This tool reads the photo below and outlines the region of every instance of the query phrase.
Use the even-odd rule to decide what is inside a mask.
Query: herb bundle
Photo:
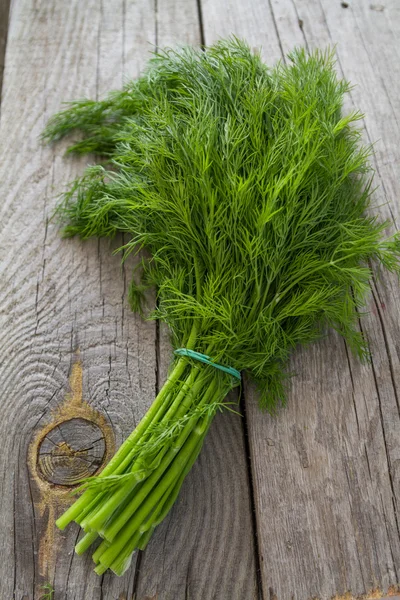
[[[239,381],[235,370],[244,371],[258,384],[261,406],[273,411],[284,398],[285,366],[294,347],[314,341],[327,326],[335,328],[361,358],[368,352],[357,326],[357,312],[369,288],[369,260],[376,260],[392,271],[399,271],[400,238],[381,238],[386,224],[366,214],[371,195],[368,161],[369,150],[360,144],[360,132],[351,125],[361,114],[341,115],[343,95],[349,90],[348,82],[337,80],[332,53],[296,51],[289,56],[288,64],[269,69],[242,41],[230,38],[204,50],[166,50],[152,58],[144,75],[101,101],[76,101],[51,119],[43,137],[53,141],[77,129],[83,136],[69,148],[72,153],[96,153],[108,159],[102,166],[92,166],[69,187],[59,208],[66,236],[113,236],[120,231],[130,236],[124,253],[147,249],[149,257],[140,262],[140,281],[133,277],[128,291],[132,310],[143,311],[144,293],[150,285],[157,289],[157,308],[149,315],[168,324],[174,349],[178,351],[166,382],[146,415],[100,475],[83,483],[84,493],[56,522],[61,529],[76,520],[86,533],[75,549],[81,554],[100,536],[102,541],[93,554],[98,575],[110,568],[120,576],[129,566],[133,552],[146,546],[156,525],[162,521],[174,503],[184,479],[197,457],[215,412],[225,406],[224,398]]]

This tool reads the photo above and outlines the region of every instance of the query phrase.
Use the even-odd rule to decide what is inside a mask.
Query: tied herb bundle
[[[128,235],[125,253],[146,249],[148,257],[140,261],[140,280],[132,278],[129,294],[132,309],[144,312],[143,299],[149,285],[157,289],[157,306],[150,316],[168,323],[176,355],[167,380],[144,418],[98,477],[83,482],[84,493],[56,522],[61,529],[76,520],[86,533],[75,549],[81,554],[99,537],[103,539],[93,555],[98,575],[110,568],[120,576],[129,566],[133,551],[145,548],[156,525],[161,522],[175,501],[183,481],[199,453],[211,421],[230,390],[240,382],[236,371],[244,371],[258,384],[261,406],[273,412],[284,397],[285,365],[295,346],[313,341],[329,326],[337,330],[360,358],[368,353],[357,326],[357,312],[369,288],[370,260],[378,261],[391,271],[399,271],[400,239],[381,237],[386,224],[366,214],[371,195],[368,161],[369,150],[360,144],[360,132],[351,125],[361,117],[358,113],[342,116],[340,108],[349,84],[336,78],[332,53],[294,51],[286,64],[270,69],[242,42],[230,38],[204,50],[166,50],[152,58],[144,75],[101,101],[75,101],[49,121],[44,137],[54,141],[76,129],[82,137],[69,148],[72,153],[97,153],[106,159],[102,166],[92,166],[68,188],[60,208],[65,236],[114,236],[118,231]]]

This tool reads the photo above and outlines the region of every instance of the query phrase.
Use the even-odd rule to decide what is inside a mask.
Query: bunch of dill
[[[188,48],[177,51],[167,50],[152,58],[144,75],[101,101],[77,101],[51,119],[44,134],[47,140],[55,140],[76,129],[83,134],[70,148],[71,153],[96,153],[108,159],[107,165],[90,167],[68,190],[60,208],[66,236],[112,236],[121,231],[129,236],[126,252],[147,249],[150,258],[141,262],[141,283],[131,282],[129,295],[133,310],[139,310],[147,286],[156,286],[158,302],[152,316],[169,324],[174,349],[186,349],[174,362],[168,378],[149,411],[100,476],[85,483],[86,491],[57,522],[62,529],[73,519],[87,532],[76,548],[81,553],[99,536],[104,539],[93,555],[99,575],[109,568],[121,575],[129,565],[134,549],[145,547],[155,526],[164,518],[176,498],[184,478],[197,457],[214,414],[223,404],[227,392],[239,382],[231,368],[228,373],[196,359],[206,354],[213,363],[246,372],[259,385],[261,406],[273,411],[284,398],[285,365],[295,346],[315,340],[327,326],[337,329],[358,356],[366,355],[366,347],[357,327],[357,308],[362,304],[369,285],[371,258],[398,272],[399,238],[381,238],[386,224],[366,214],[371,194],[368,160],[369,151],[360,144],[360,132],[351,126],[361,115],[341,116],[342,101],[349,84],[336,78],[332,53],[293,51],[287,66],[280,64],[271,70],[242,42],[232,38],[201,51]]]

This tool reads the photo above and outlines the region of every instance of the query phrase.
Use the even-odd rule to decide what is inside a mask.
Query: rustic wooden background
[[[110,253],[122,241],[60,241],[56,225],[49,220],[58,195],[64,184],[81,171],[87,159],[63,158],[64,146],[42,147],[38,137],[48,117],[66,100],[86,96],[97,98],[138,74],[154,47],[179,43],[206,44],[232,33],[246,38],[253,47],[262,46],[265,59],[272,64],[294,46],[323,47],[337,43],[337,69],[355,84],[347,103],[365,112],[364,131],[366,141],[374,141],[378,211],[396,225],[400,209],[400,4],[398,0],[30,0],[13,0],[8,21],[8,2],[0,0],[0,72],[4,68],[0,129],[0,487],[0,600],[37,600],[45,596],[44,583],[54,587],[54,600],[296,600],[396,596],[400,577],[400,544],[398,504],[400,500],[400,298],[398,281],[384,273],[374,273],[367,315],[360,324],[372,349],[372,363],[363,366],[353,359],[343,341],[333,334],[314,346],[297,352],[291,365],[294,372],[288,405],[275,419],[258,411],[255,393],[247,385],[242,401],[243,419],[229,413],[217,418],[198,462],[188,478],[176,506],[124,578],[93,574],[90,556],[77,558],[72,552],[79,530],[72,526],[62,533],[55,529],[54,520],[71,501],[68,487],[85,473],[94,472],[141,418],[164,378],[169,360],[168,338],[154,323],[144,323],[127,309],[126,285],[131,264],[121,268],[118,257]]]

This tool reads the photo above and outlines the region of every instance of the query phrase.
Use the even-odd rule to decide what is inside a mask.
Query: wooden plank
[[[335,334],[310,349],[297,351],[290,366],[298,375],[292,379],[288,405],[275,419],[259,413],[255,392],[248,386],[246,400],[255,490],[264,597],[282,600],[290,599],[303,600],[313,597],[324,599],[350,591],[358,595],[374,588],[392,591],[399,581],[400,550],[397,518],[399,435],[398,385],[399,291],[393,277],[381,273],[380,279],[373,282],[374,293],[369,302],[370,315],[362,323],[373,353],[372,365],[362,366],[350,356],[344,343]],[[383,138],[377,146],[376,163],[382,184],[376,203],[392,201],[379,209],[383,217],[398,216],[399,174],[398,128],[394,107],[398,101],[399,79],[390,67],[398,50],[395,42],[400,23],[396,2],[386,3],[382,11],[361,2],[352,2],[348,9],[337,3],[299,0],[253,3],[250,15],[241,5],[212,2],[213,18],[207,19],[209,2],[203,2],[205,35],[207,42],[228,33],[234,23],[236,35],[250,37],[252,44],[266,46],[268,60],[280,50],[285,53],[295,45],[324,46],[338,41],[338,56],[346,77],[359,85],[352,94],[355,105],[367,111],[366,127],[367,139]],[[260,20],[269,21],[272,36],[264,37]],[[218,26],[226,13],[229,21],[222,31]]]
[[[323,380],[334,387],[336,377],[346,391],[335,401],[326,401],[326,393],[322,394],[323,402],[317,421],[311,417],[308,427],[313,426],[314,434],[307,438],[307,450],[316,457],[321,443],[318,437],[318,428],[322,425],[326,430],[334,415],[331,410],[346,411],[346,429],[343,434],[344,447],[327,452],[337,490],[335,500],[336,511],[327,519],[321,497],[313,498],[305,503],[312,522],[310,527],[303,516],[302,532],[309,530],[313,548],[318,548],[319,564],[343,564],[341,578],[323,575],[310,586],[308,572],[312,565],[312,556],[298,564],[293,564],[293,552],[283,551],[292,581],[287,586],[288,578],[280,589],[283,597],[305,580],[304,593],[328,596],[351,589],[356,594],[375,588],[387,589],[399,582],[399,533],[397,519],[398,485],[397,459],[399,450],[399,415],[397,399],[398,373],[398,359],[394,344],[398,335],[399,295],[396,280],[385,273],[381,278],[373,283],[373,293],[368,306],[370,314],[361,324],[369,339],[373,357],[371,367],[362,367],[349,356],[346,370],[348,350],[340,345],[341,363],[324,370]],[[381,135],[383,143],[378,143],[375,164],[383,186],[376,196],[376,204],[388,203],[378,209],[384,218],[397,217],[398,205],[392,200],[398,196],[387,191],[399,178],[392,172],[381,173],[383,166],[398,156],[395,140],[399,134],[396,124],[388,126],[387,116],[391,113],[390,104],[385,97],[385,72],[373,73],[372,63],[366,52],[379,53],[378,34],[375,46],[371,37],[367,47],[362,40],[363,33],[368,30],[366,19],[374,12],[361,3],[352,3],[350,11],[340,5],[297,2],[295,7],[290,2],[273,4],[278,24],[291,13],[293,23],[299,16],[302,32],[309,47],[338,42],[339,69],[353,82],[358,84],[352,92],[349,104],[366,111],[365,136],[367,142]],[[297,480],[294,487],[308,497],[319,486],[324,487],[322,476],[308,473]],[[301,382],[294,380],[291,396],[292,402],[300,402],[306,413],[310,407],[298,388]],[[280,462],[287,461],[296,445],[296,437],[289,432],[281,445],[288,450],[287,456],[279,457]],[[280,31],[283,49],[287,50],[293,46],[293,32],[284,26]],[[331,344],[316,356],[322,366],[329,363],[332,349]],[[259,454],[258,438],[264,433],[263,424],[254,418],[254,440]],[[332,556],[332,545],[328,527],[333,527],[340,538]],[[282,482],[270,501],[272,506],[287,488]],[[395,38],[385,37],[386,51],[395,53]],[[308,353],[299,355],[304,358],[308,376],[315,359],[309,364]],[[266,547],[272,536],[267,533],[268,523],[262,522]],[[296,414],[289,404],[291,425],[298,424]],[[283,523],[280,527],[283,538],[290,535],[289,527]],[[266,571],[266,578],[278,580],[278,574]],[[296,365],[303,378],[304,367],[297,360]],[[316,523],[327,523],[321,531],[316,530]],[[356,26],[354,15],[364,20]],[[391,29],[387,22],[383,28],[387,33]],[[339,575],[338,568],[334,568],[334,574]],[[321,534],[325,539],[321,548]],[[259,495],[266,496],[263,489]],[[340,455],[334,459],[338,449]]]
[[[281,58],[281,49],[275,21],[267,0],[258,0],[250,2],[244,2],[240,0],[201,0],[201,9],[205,43],[208,45],[220,39],[233,35],[243,38],[255,49],[261,49],[263,57],[272,64]]]
[[[5,54],[8,28],[9,16],[10,0],[0,0],[0,97],[1,95],[2,81],[3,77]]]
[[[155,28],[156,18],[154,6],[146,0],[140,0],[134,3],[128,3],[124,0],[113,0],[109,2],[98,2],[95,10],[100,13],[97,47],[92,49],[93,54],[97,52],[96,98],[104,97],[110,90],[120,88],[127,79],[138,76],[155,44]],[[113,410],[118,412],[113,423],[120,420],[128,410],[132,413],[126,421],[123,434],[119,439],[119,443],[130,433],[153,399],[156,390],[157,370],[156,349],[157,340],[155,324],[148,323],[151,337],[142,340],[140,333],[143,324],[140,318],[132,314],[126,301],[125,294],[132,267],[132,261],[124,264],[121,269],[110,253],[108,240],[98,240],[102,274],[102,288],[106,286],[110,291],[118,283],[123,285],[120,309],[122,322],[127,324],[128,328],[119,343],[125,344],[128,352],[135,347],[138,357],[151,350],[151,358],[148,388],[144,387],[142,399],[140,388],[135,399],[131,396],[129,379],[138,371],[138,364],[130,363],[125,373],[112,365],[110,385],[113,395],[110,399],[110,410],[113,403]],[[117,598],[129,598],[134,595],[136,583],[136,563],[134,559],[128,572],[121,579],[107,572],[101,579],[100,588],[95,597],[104,600],[113,600]],[[77,555],[73,559],[78,574],[73,573],[71,578],[74,582],[79,580],[82,568],[86,573],[93,567],[89,557],[83,561]],[[56,590],[63,591],[64,582],[60,581]],[[121,412],[121,402],[114,403],[117,395],[124,404]],[[67,599],[76,597],[72,593],[68,592]],[[106,268],[107,280],[103,274],[103,264]],[[123,239],[119,238],[116,243],[121,246]]]
[[[155,44],[196,43],[200,41],[197,3],[135,2],[83,3],[35,2],[16,1],[12,17],[5,80],[5,97],[0,131],[7,142],[8,161],[3,166],[2,181],[8,195],[1,211],[3,226],[0,245],[1,257],[6,256],[0,281],[1,348],[6,367],[1,374],[5,401],[1,429],[7,431],[9,443],[2,448],[1,468],[4,473],[0,521],[6,533],[4,542],[9,551],[0,584],[0,597],[40,598],[45,581],[54,585],[56,598],[120,599],[158,594],[158,598],[252,598],[257,597],[254,541],[242,423],[231,414],[216,421],[199,462],[187,482],[177,506],[142,557],[140,575],[133,568],[121,579],[106,574],[101,580],[92,573],[90,556],[77,558],[72,551],[79,530],[72,527],[60,534],[52,525],[69,501],[67,487],[55,488],[52,483],[74,483],[86,468],[92,472],[112,452],[114,432],[117,445],[129,433],[154,396],[155,388],[164,380],[169,360],[169,343],[163,334],[158,349],[155,324],[144,323],[129,313],[125,299],[129,265],[119,270],[119,260],[110,253],[122,240],[83,243],[59,240],[57,227],[47,222],[62,184],[81,171],[86,160],[63,158],[63,147],[42,148],[37,138],[46,120],[64,100],[81,96],[100,97],[111,88],[119,87],[126,77],[135,77]],[[30,480],[24,457],[29,454]],[[34,98],[29,108],[21,99]],[[22,386],[16,374],[23,372]],[[92,442],[85,448],[85,436]],[[240,521],[243,533],[234,525]],[[15,131],[15,121],[22,125]]]
[[[4,559],[1,563],[0,598],[38,598],[42,596],[41,584],[49,581],[56,590],[55,598],[111,598],[132,596],[134,569],[123,579],[98,578],[92,571],[90,557],[77,560],[72,551],[78,530],[72,526],[63,534],[54,529],[54,519],[71,500],[66,496],[68,488],[53,487],[37,474],[36,456],[41,434],[64,419],[79,416],[95,423],[102,429],[110,453],[115,440],[117,444],[129,433],[154,397],[156,378],[155,324],[143,322],[128,312],[125,299],[126,279],[111,251],[118,243],[60,241],[57,225],[48,222],[55,200],[64,183],[82,170],[86,160],[64,159],[62,147],[41,147],[38,137],[47,119],[64,100],[103,92],[110,85],[120,85],[122,80],[121,65],[131,63],[130,71],[142,60],[155,27],[154,12],[148,12],[148,2],[135,3],[135,14],[129,14],[123,1],[112,1],[113,30],[107,29],[111,16],[101,11],[98,0],[84,2],[20,1],[13,4],[7,51],[1,125],[2,162],[1,171],[2,189],[0,251],[0,327],[2,408],[1,431],[1,495],[0,519],[3,535]],[[125,24],[125,38],[114,34]],[[26,456],[31,470],[29,480]]]
[[[137,599],[156,598],[160,600],[223,600],[250,600],[258,598],[258,590],[256,572],[256,554],[242,422],[239,416],[228,413],[217,416],[211,428],[200,456],[184,485],[176,504],[164,523],[156,531],[140,562],[137,589]],[[174,3],[164,0],[158,0],[157,46],[161,48],[169,45],[186,44],[198,45],[201,41],[201,35],[198,8],[195,0]],[[161,326],[160,331],[159,376],[160,384],[165,380],[171,355],[171,349],[167,331]]]
[[[156,531],[143,556],[140,566],[137,594],[138,599],[177,600],[227,599],[232,600],[256,600],[259,596],[256,572],[257,561],[251,510],[249,485],[245,452],[243,425],[239,416],[229,413],[217,415],[208,434],[202,451],[186,481],[175,505],[165,521]],[[162,380],[166,373],[171,348],[165,331],[162,338],[160,355]]]
[[[172,47],[187,45],[197,46],[201,43],[200,18],[199,8],[197,0],[157,0],[157,28],[156,33],[157,45],[159,48]]]

